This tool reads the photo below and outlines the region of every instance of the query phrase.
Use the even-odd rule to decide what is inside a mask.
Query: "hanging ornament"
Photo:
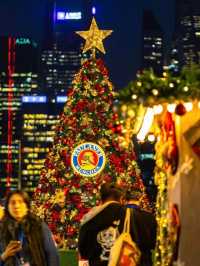
[[[186,109],[184,105],[185,104],[180,103],[176,105],[175,112],[177,115],[182,116],[186,113]]]

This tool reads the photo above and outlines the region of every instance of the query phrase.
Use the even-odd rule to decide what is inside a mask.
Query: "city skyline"
[[[47,6],[44,13],[44,23],[45,33],[44,38],[40,40],[36,40],[24,35],[19,36],[20,38],[8,37],[7,45],[9,49],[1,52],[1,57],[7,59],[1,60],[2,68],[0,73],[1,83],[1,102],[8,107],[2,114],[0,129],[7,125],[8,135],[4,129],[5,139],[1,151],[2,156],[7,155],[7,161],[2,157],[2,161],[5,165],[6,173],[8,173],[8,167],[14,173],[14,168],[11,162],[15,154],[20,155],[21,165],[17,163],[15,169],[20,168],[22,173],[22,183],[26,183],[31,186],[36,183],[39,177],[39,172],[42,167],[45,156],[44,149],[46,152],[52,140],[50,136],[53,132],[48,121],[52,120],[56,123],[58,119],[66,98],[67,89],[69,88],[74,75],[80,67],[83,56],[88,56],[87,54],[81,55],[81,49],[83,42],[75,32],[80,29],[87,30],[92,16],[91,12],[93,4],[80,5],[81,11],[73,6],[73,0],[71,7],[70,12],[62,5],[60,0],[56,10],[52,4]],[[106,5],[97,1],[93,1],[96,8],[96,16],[97,22],[100,29],[113,29],[116,25],[116,20],[122,12],[127,14],[126,20],[133,19],[141,26],[137,28],[123,27],[123,23],[119,24],[119,27],[114,30],[113,37],[108,39],[104,43],[107,53],[105,56],[101,55],[109,69],[111,79],[117,89],[124,88],[118,84],[125,84],[134,78],[135,71],[148,67],[153,67],[156,73],[162,74],[164,64],[166,63],[165,56],[171,54],[166,52],[170,47],[170,31],[166,31],[161,24],[158,15],[154,10],[156,6],[151,5],[144,1],[142,7],[137,1],[134,5],[138,7],[133,12],[139,12],[139,17],[132,15],[132,9],[128,10],[128,6],[119,5],[113,12],[114,16],[108,16],[111,8],[111,3]],[[31,61],[39,62],[34,64],[34,75],[37,74],[37,90],[30,90],[20,94],[21,100],[15,97],[15,86],[19,92],[28,85],[24,84],[30,80],[30,67],[33,62]],[[14,118],[15,112],[8,106],[14,106],[15,102],[18,104],[21,124],[15,125],[11,118]],[[184,41],[182,46],[187,45],[184,49],[186,55],[191,54],[190,47],[194,47],[193,39],[186,34],[186,42]],[[193,26],[187,16],[183,16],[180,20],[180,24],[184,21],[185,29],[191,24],[195,31],[193,31],[198,33],[199,28],[197,23]],[[6,60],[9,58],[9,50],[11,54],[13,69],[13,73],[9,73],[9,65]],[[18,84],[14,77],[23,76],[28,77],[25,81]],[[31,47],[38,52],[33,59],[27,51]],[[10,117],[12,127],[2,117]],[[21,67],[26,62],[25,66],[31,64],[28,68],[19,69],[21,61]],[[6,74],[8,77],[8,85],[3,78]],[[19,54],[18,46],[25,50]],[[10,174],[6,180],[7,184],[10,183],[9,179],[12,175]],[[9,38],[12,40],[12,47],[9,46]],[[132,34],[133,29],[137,30],[137,34]],[[21,135],[17,136],[15,133],[16,129]],[[34,158],[28,158],[30,152]],[[80,0],[84,4],[88,0]],[[199,17],[195,17],[195,21],[199,21]],[[133,60],[135,54],[137,55],[136,60]],[[132,47],[139,47],[136,51]],[[15,63],[19,63],[17,69]],[[100,16],[105,13],[105,17]],[[13,103],[8,103],[10,99]],[[14,59],[19,58],[18,62]],[[16,142],[16,146],[12,147]],[[137,40],[136,44],[133,42]]]
[[[116,89],[120,89],[127,85],[128,82],[133,79],[136,72],[141,66],[141,62],[142,30],[142,9],[151,9],[154,13],[164,31],[165,47],[166,43],[170,43],[172,36],[174,20],[174,0],[170,0],[167,4],[159,0],[149,1],[143,0],[143,2],[129,0],[126,5],[120,1],[116,0],[114,9],[111,1],[92,1],[92,2],[96,8],[96,16],[97,22],[100,28],[113,29],[113,33],[110,39],[105,41],[106,52],[107,52],[104,58],[107,66],[110,72],[110,75]],[[45,14],[47,7],[47,0],[38,1],[38,0],[28,2],[24,0],[18,1],[5,0],[0,2],[0,35],[20,35],[26,37],[30,37],[38,42],[40,47],[42,44],[46,29],[45,20]],[[60,3],[64,1],[56,1]],[[77,1],[78,3],[82,1]]]

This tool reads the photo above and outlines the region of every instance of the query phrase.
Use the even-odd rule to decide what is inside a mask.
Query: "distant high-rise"
[[[41,85],[45,93],[52,96],[59,95],[66,95],[67,90],[70,86],[74,76],[80,67],[81,57],[79,49],[75,50],[59,49],[55,44],[53,48],[47,50],[43,50],[41,57],[42,80]]]
[[[142,67],[145,68],[153,68],[154,71],[158,74],[162,72],[163,64],[163,32],[152,11],[148,10],[145,10],[143,14],[143,63]]]
[[[42,87],[48,94],[53,96],[58,95],[66,95],[67,89],[70,87],[73,77],[80,67],[81,63],[81,53],[82,39],[74,32],[80,30],[85,30],[88,26],[91,19],[91,10],[89,10],[90,5],[87,0],[69,1],[56,0],[58,1],[49,1],[47,11],[46,21],[47,25],[46,30],[47,34],[43,46],[41,58],[41,73]]]
[[[19,186],[20,181],[18,177],[19,173],[20,142],[21,126],[21,104],[22,106],[21,97],[25,94],[30,94],[28,93],[37,94],[38,92],[38,79],[37,70],[38,50],[37,45],[34,41],[27,38],[0,37],[0,58],[1,56],[0,65],[0,181],[1,191]]]
[[[200,1],[184,0],[176,0],[176,21],[174,37],[174,41],[176,44],[176,50],[178,51],[178,55],[180,67],[184,65],[190,65],[194,63],[200,64]]]
[[[47,154],[52,143],[55,132],[55,126],[58,122],[59,118],[58,112],[59,114],[63,105],[63,100],[66,101],[66,97],[57,97],[54,103],[49,101],[49,99],[45,96],[24,96],[23,98],[22,113],[23,111],[22,124],[22,137],[23,141],[21,145],[21,160],[20,164],[21,168],[21,186],[24,190],[28,192],[32,192],[37,185],[40,175],[41,170],[44,166],[44,162]]]

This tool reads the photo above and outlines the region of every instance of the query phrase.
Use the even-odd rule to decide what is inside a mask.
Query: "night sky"
[[[109,69],[111,78],[116,88],[121,88],[127,84],[133,78],[136,71],[141,64],[142,34],[142,11],[144,7],[153,10],[165,34],[166,45],[168,44],[172,38],[174,23],[174,0],[165,1],[161,0],[96,0],[97,4],[97,22],[100,28],[110,29],[114,30],[113,34],[105,41],[105,45],[107,53],[105,59],[107,65]],[[14,35],[31,37],[40,43],[43,39],[45,30],[44,19],[45,9],[47,0],[0,0],[0,35]]]

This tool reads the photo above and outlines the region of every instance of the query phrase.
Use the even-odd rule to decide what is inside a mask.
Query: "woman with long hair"
[[[5,206],[5,211],[4,216],[0,224],[0,266],[59,266],[59,259],[57,251],[50,231],[47,225],[43,222],[37,217],[30,212],[30,201],[29,197],[27,193],[19,190],[9,193],[6,199]]]

